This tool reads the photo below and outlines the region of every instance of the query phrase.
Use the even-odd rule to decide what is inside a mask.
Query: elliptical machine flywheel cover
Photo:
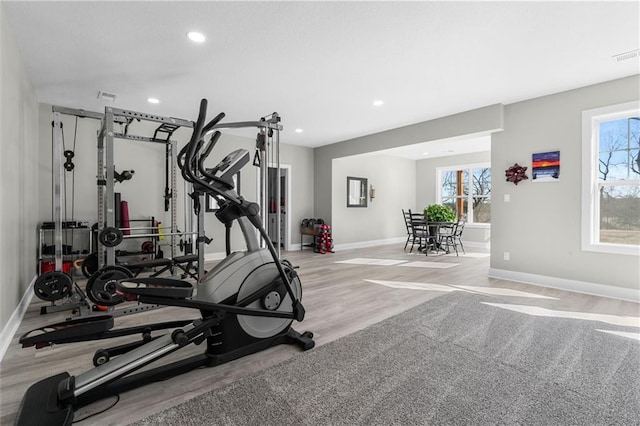
[[[274,336],[287,329],[293,321],[293,319],[287,318],[275,318],[255,316],[238,315],[237,320],[242,329],[249,335],[256,338],[266,338]],[[254,294],[266,285],[280,279],[280,275],[274,263],[270,262],[261,265],[254,269],[245,279],[239,289],[237,299],[240,300]],[[291,313],[294,309],[290,295],[284,290],[278,307],[274,311]],[[296,273],[291,281],[291,286],[294,294],[298,300],[301,300],[302,294],[302,289],[300,280]],[[245,307],[250,308],[264,310],[265,308],[264,301],[260,298]],[[284,262],[283,267],[286,273],[288,274],[293,270]]]

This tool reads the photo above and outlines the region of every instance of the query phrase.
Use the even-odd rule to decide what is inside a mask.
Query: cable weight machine
[[[43,314],[65,310],[76,310],[83,314],[90,312],[90,307],[83,292],[74,282],[71,272],[64,271],[63,233],[70,229],[81,228],[80,222],[70,221],[65,220],[63,225],[62,206],[65,200],[67,190],[66,186],[65,171],[73,172],[75,167],[72,161],[75,154],[73,150],[65,150],[63,127],[61,114],[76,116],[76,128],[74,136],[74,150],[77,133],[77,118],[88,118],[102,120],[102,114],[82,110],[53,106],[52,135],[52,204],[54,263],[53,270],[42,273],[36,279],[34,283],[34,292],[40,299],[51,302],[51,305],[42,307],[40,312]],[[40,230],[39,250],[42,254],[42,250],[44,226]],[[40,253],[38,260],[38,270],[41,270],[43,257]],[[89,250],[91,250],[91,239],[89,235]],[[62,300],[61,304],[55,303]]]

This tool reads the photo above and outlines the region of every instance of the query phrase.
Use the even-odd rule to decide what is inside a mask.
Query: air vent
[[[101,91],[99,91],[98,94],[97,98],[100,99],[107,101],[113,102],[116,100],[117,94],[109,92]]]
[[[615,55],[612,57],[618,62],[634,58],[640,56],[640,49],[636,49],[631,51]]]

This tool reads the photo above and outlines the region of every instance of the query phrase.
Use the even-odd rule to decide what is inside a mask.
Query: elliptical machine
[[[118,281],[116,290],[126,299],[144,303],[183,307],[199,310],[201,317],[195,320],[179,321],[112,330],[114,317],[104,316],[68,321],[30,331],[21,337],[20,343],[38,348],[56,343],[65,343],[101,339],[141,333],[142,341],[95,353],[94,368],[77,376],[61,373],[33,384],[25,393],[16,420],[16,425],[68,425],[72,423],[74,409],[105,397],[157,381],[166,379],[203,366],[214,366],[283,343],[297,343],[304,351],[314,347],[313,334],[309,332],[299,333],[290,327],[293,321],[302,321],[306,312],[300,301],[302,290],[299,277],[290,263],[279,259],[259,216],[259,205],[245,200],[235,192],[232,176],[249,162],[249,153],[241,148],[228,155],[212,169],[205,169],[204,162],[221,134],[214,127],[225,115],[221,113],[204,126],[208,101],[203,98],[191,140],[180,153],[178,162],[184,178],[200,190],[216,198],[220,207],[215,216],[225,224],[239,223],[247,245],[247,251],[231,253],[202,279],[193,298],[193,285],[185,281],[163,278],[131,278]],[[137,370],[192,343],[200,344],[206,341],[205,353],[134,374]],[[152,338],[150,331],[175,328],[171,333]],[[267,248],[260,248],[255,230],[262,236]],[[208,144],[200,155],[205,138],[212,134]]]

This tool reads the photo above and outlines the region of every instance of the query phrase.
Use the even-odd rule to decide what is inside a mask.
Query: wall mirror
[[[367,178],[347,177],[347,207],[367,207]]]

